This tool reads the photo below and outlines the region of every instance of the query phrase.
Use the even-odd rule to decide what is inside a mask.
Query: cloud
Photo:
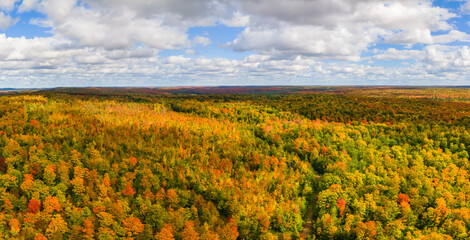
[[[451,73],[457,74],[461,74],[464,72],[468,75],[470,71],[470,50],[468,46],[459,47],[455,47],[440,45],[433,45],[425,48],[419,60],[420,67],[424,69],[428,73],[439,75]]]
[[[20,0],[0,0],[0,9],[8,12],[14,9],[15,5],[15,3],[19,1]]]
[[[461,7],[461,12],[464,14],[470,14],[470,1],[466,1]]]
[[[213,19],[215,14],[219,12],[219,5],[218,1],[204,0],[195,0],[191,1],[181,0],[161,0],[157,1],[139,0],[130,1],[126,0],[84,0],[83,2],[94,8],[101,9],[112,9],[119,12],[123,10],[128,11],[132,11],[145,18],[152,18],[156,16],[162,16],[167,17],[166,21],[175,25],[187,24],[192,25],[205,25],[203,24],[211,21],[206,19]]]
[[[276,25],[281,22],[299,25],[312,25],[329,27],[333,27],[337,26],[337,21],[350,13],[355,1],[340,1],[318,0],[296,0],[292,1],[274,0],[240,0],[239,4],[242,12],[246,13],[255,18],[257,23],[265,22],[268,24]]]
[[[433,36],[433,43],[436,44],[440,44],[451,43],[456,41],[465,42],[469,42],[470,40],[470,35],[467,34],[463,32],[456,30],[452,30],[447,33],[448,34],[437,35]]]
[[[6,37],[5,34],[0,34],[0,46],[2,46],[0,50],[0,60],[6,62],[19,61],[40,63],[41,62],[46,62],[54,60],[54,61],[61,62],[62,58],[68,58],[75,55],[79,50],[72,48],[62,48],[60,47],[71,43],[67,40],[61,40],[53,38],[39,38],[27,39],[23,37],[19,38],[14,38]],[[18,68],[23,67],[20,64]]]
[[[421,50],[406,50],[388,49],[374,56],[373,59],[380,60],[405,60],[410,59],[414,61],[410,66],[398,68],[395,68],[398,72],[404,76],[409,76],[410,80],[415,79],[420,76],[424,78],[428,78],[430,82],[439,83],[437,80],[442,81],[442,84],[455,84],[459,82],[462,84],[468,84],[470,73],[470,48],[467,46],[448,46],[439,44],[426,46]],[[392,69],[386,69],[384,70],[390,72]]]
[[[176,0],[149,1],[145,0],[128,1],[122,0],[44,0],[39,3],[32,0],[22,1],[20,8],[29,9],[34,7],[46,15],[47,19],[35,23],[51,27],[57,36],[73,39],[83,46],[92,47],[102,47],[106,49],[122,49],[132,47],[137,43],[156,49],[178,49],[191,47],[191,41],[186,33],[191,26],[209,26],[220,23],[230,26],[246,26],[245,30],[232,42],[226,45],[236,51],[248,51],[285,57],[291,57],[299,55],[331,59],[358,61],[361,55],[369,46],[381,41],[388,43],[408,45],[419,43],[428,44],[450,42],[467,38],[467,34],[455,30],[446,21],[456,16],[447,9],[433,6],[431,1],[414,0],[380,1],[362,0],[349,1],[343,0],[334,1],[326,0],[296,0],[292,1],[272,0],[240,0],[236,1],[216,0],[196,0],[192,1]],[[198,36],[192,40],[192,44],[208,45],[212,40]],[[447,35],[433,36],[434,31],[448,31]]]
[[[278,0],[154,0],[42,0],[0,1],[0,28],[6,29],[18,20],[12,18],[15,9],[17,13],[36,11],[45,15],[30,20],[30,24],[50,28],[53,36],[42,38],[15,38],[0,34],[0,74],[32,86],[70,85],[201,85],[290,83],[295,84],[383,84],[406,84],[409,80],[421,84],[439,81],[450,83],[468,82],[470,74],[469,47],[445,45],[465,45],[470,38],[464,30],[459,30],[452,22],[466,9],[468,2],[462,4],[461,12],[438,7],[428,0],[294,0],[290,1]],[[234,39],[223,46],[225,51],[245,52],[234,56],[247,56],[239,59],[232,57],[203,57],[204,53],[221,46],[212,46],[202,51],[198,50],[218,41],[213,35],[197,36],[187,34],[192,27],[211,26],[219,25],[242,27],[243,31]],[[403,61],[407,63],[388,66],[376,66],[374,62]],[[177,50],[178,55],[165,57],[158,54],[165,49]],[[396,45],[384,50],[371,50],[385,46]],[[12,81],[0,80],[0,86]]]
[[[157,57],[121,57],[113,59],[109,51],[88,49],[75,50],[59,49],[47,49],[49,57],[39,57],[32,55],[7,59],[3,56],[0,62],[0,69],[3,75],[13,79],[19,79],[27,73],[30,86],[64,85],[83,86],[112,86],[120,85],[125,86],[186,85],[227,85],[300,84],[310,85],[327,84],[399,84],[431,84],[438,80],[443,84],[463,84],[468,81],[470,61],[468,47],[449,49],[439,45],[416,52],[412,50],[402,53],[398,50],[395,54],[407,54],[418,61],[409,67],[382,67],[365,64],[341,61],[335,62],[327,62],[316,60],[311,57],[299,57],[288,59],[278,59],[263,55],[251,55],[239,60],[220,58],[170,56],[165,58]],[[33,49],[40,49],[48,44],[42,44]],[[29,43],[26,39],[25,46]]]
[[[32,21],[38,25],[50,27],[56,35],[76,40],[83,46],[111,49],[127,48],[139,44],[158,49],[176,49],[189,47],[191,43],[186,33],[189,27],[196,26],[211,26],[219,22],[235,25],[243,25],[248,21],[246,16],[242,16],[237,12],[233,11],[220,1],[198,0],[193,1],[175,0],[148,1],[140,0],[133,1],[115,0],[88,0],[84,1],[72,0],[44,0],[40,2],[29,0],[23,2],[20,7],[21,11],[36,9],[46,15],[47,19]],[[210,45],[210,40],[206,38],[196,37],[195,44]]]
[[[185,54],[190,55],[195,55],[196,53],[196,51],[192,49],[187,49],[185,52]]]
[[[457,15],[450,12],[446,9],[433,6],[431,1],[403,0],[405,1],[362,1],[358,5],[353,17],[356,21],[369,23],[381,28],[393,30],[406,30],[427,29],[431,31],[446,30],[450,30],[452,27],[445,21]]]
[[[163,25],[162,20],[158,18],[143,18],[138,16],[136,12],[128,11],[124,9],[100,9],[88,8],[77,4],[76,0],[43,0],[39,6],[40,11],[48,16],[48,22],[50,23],[54,33],[59,36],[69,38],[78,41],[82,46],[95,47],[102,47],[108,49],[119,49],[132,47],[136,44],[143,44],[150,47],[160,49],[173,49],[188,46],[190,42],[187,38],[186,29],[167,25]]]
[[[203,46],[204,47],[209,46],[207,45],[211,44],[211,40],[208,38],[201,36],[196,36],[195,38],[194,36],[193,43],[195,44],[199,44]]]
[[[377,54],[372,57],[372,59],[381,60],[406,60],[416,58],[422,52],[418,50],[398,50],[394,48],[390,48]]]
[[[229,45],[236,51],[254,51],[264,54],[271,54],[293,56],[300,54],[310,56],[357,61],[362,53],[372,44],[382,40],[387,43],[408,45],[419,43],[429,44],[440,42],[460,39],[464,34],[457,36],[457,31],[451,31],[453,27],[446,22],[456,15],[443,8],[434,7],[430,1],[405,0],[401,1],[370,1],[366,0],[350,1],[306,0],[285,1],[259,0],[241,0],[240,3],[242,12],[250,15],[250,23],[243,33]],[[437,39],[432,36],[433,31],[450,31],[448,36],[444,34]]]
[[[4,30],[11,26],[16,24],[18,21],[18,19],[12,19],[11,16],[7,15],[6,15],[2,12],[0,12],[0,29],[2,29]]]
[[[21,4],[18,9],[18,13],[19,11],[20,13],[30,11],[36,8],[38,4],[38,0],[22,0]]]
[[[262,54],[273,55],[278,55],[295,56],[299,55],[356,61],[360,60],[360,53],[367,49],[368,44],[377,39],[372,32],[362,32],[362,29],[349,29],[343,28],[327,29],[320,27],[283,25],[276,28],[246,28],[239,37],[228,46],[237,51],[255,51]]]
[[[224,18],[220,19],[220,21],[223,25],[231,27],[243,27],[249,25],[250,20],[250,16],[248,15],[244,15],[237,11],[232,14],[231,18]]]
[[[392,44],[412,44],[417,43],[432,44],[433,42],[433,38],[429,29],[411,29],[413,30],[399,31],[386,39],[386,42]]]

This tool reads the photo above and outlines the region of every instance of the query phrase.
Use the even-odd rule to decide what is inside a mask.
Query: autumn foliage
[[[127,237],[131,237],[139,235],[144,229],[144,225],[141,223],[140,219],[133,217],[129,217],[131,218],[126,218],[122,223]]]
[[[41,205],[40,201],[36,199],[32,199],[29,201],[28,208],[28,212],[36,214],[40,209]]]
[[[468,89],[386,88],[239,87],[235,88],[113,89],[60,89],[0,97],[0,239],[189,239],[193,240],[282,239],[469,239],[470,225],[470,131],[470,95]],[[268,94],[249,94],[257,90]],[[212,93],[245,93],[241,94],[217,94]]]
[[[162,228],[159,233],[157,233],[155,237],[156,239],[165,240],[174,240],[174,236],[173,234],[174,230],[172,228],[170,224],[165,224]]]

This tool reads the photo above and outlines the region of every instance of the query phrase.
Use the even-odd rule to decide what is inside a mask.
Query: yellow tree
[[[58,239],[63,239],[64,237],[64,235],[68,230],[67,224],[58,213],[53,218],[48,227],[46,230],[46,234],[49,240]]]
[[[13,236],[19,235],[18,234],[20,231],[21,230],[19,221],[16,219],[14,218],[10,220],[10,231]]]

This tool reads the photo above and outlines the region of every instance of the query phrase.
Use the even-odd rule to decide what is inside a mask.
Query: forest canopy
[[[0,238],[21,239],[313,239],[468,239],[470,232],[470,184],[469,180],[470,122],[470,90],[463,88],[314,88],[308,87],[236,88],[118,89],[106,88],[86,89],[57,89],[0,96]]]

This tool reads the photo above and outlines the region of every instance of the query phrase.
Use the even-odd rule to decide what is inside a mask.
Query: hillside
[[[238,87],[222,88],[126,89],[122,88],[56,89],[0,97],[0,238],[35,239],[405,239],[468,239],[470,228],[470,133],[470,88],[388,88]]]

